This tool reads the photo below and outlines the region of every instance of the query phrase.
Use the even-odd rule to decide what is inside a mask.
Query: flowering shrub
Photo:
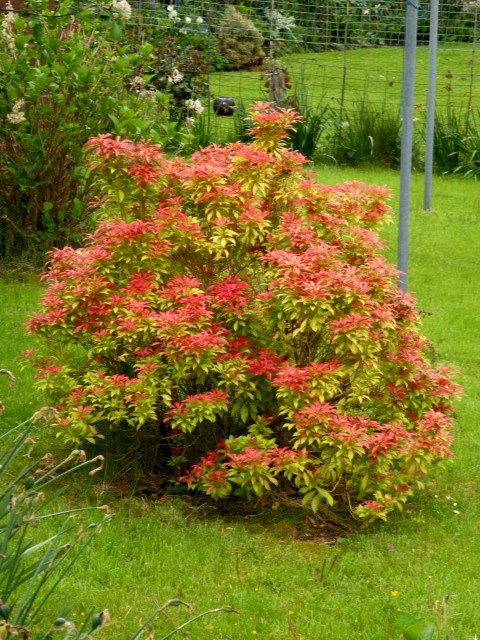
[[[87,206],[93,196],[91,179],[84,166],[83,146],[92,134],[109,131],[132,138],[145,137],[177,149],[194,137],[187,129],[169,120],[168,97],[150,89],[147,79],[136,75],[136,70],[150,60],[153,47],[145,43],[132,49],[119,40],[131,29],[126,23],[132,11],[127,0],[74,7],[69,2],[56,2],[54,12],[46,0],[28,0],[17,13],[8,4],[5,12],[0,12],[0,199],[0,256],[9,258],[22,251],[43,252],[53,246],[77,243],[90,220]]]
[[[170,117],[180,122],[186,122],[187,126],[192,127],[196,116],[201,114],[209,95],[208,74],[211,70],[223,68],[226,62],[212,47],[209,29],[202,16],[187,13],[180,7],[170,4],[163,8],[148,12],[148,8],[142,8],[142,13],[147,10],[148,22],[142,28],[142,36],[147,36],[150,42],[154,43],[150,58],[142,67],[143,72],[148,75],[150,84],[154,88],[171,96],[169,104]]]
[[[258,102],[250,112],[254,142],[208,147],[194,154],[189,162],[167,159],[156,146],[103,135],[89,140],[90,164],[103,188],[102,219],[83,249],[66,248],[52,252],[41,310],[29,320],[29,329],[41,338],[39,350],[28,355],[38,368],[38,383],[58,398],[57,436],[68,442],[105,440],[107,450],[115,435],[129,433],[133,442],[142,442],[150,458],[189,486],[219,499],[230,494],[261,495],[281,482],[291,483],[315,511],[321,504],[347,503],[362,518],[382,517],[403,504],[431,463],[450,455],[451,401],[458,391],[446,366],[431,364],[428,341],[419,333],[419,318],[412,299],[397,288],[395,269],[382,259],[375,229],[389,211],[385,189],[354,182],[332,187],[318,185],[303,167],[304,156],[286,147],[285,136],[299,118],[293,111]]]

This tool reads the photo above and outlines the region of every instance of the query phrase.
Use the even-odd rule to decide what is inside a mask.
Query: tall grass
[[[328,149],[328,156],[334,159],[336,163],[350,166],[373,165],[386,168],[398,168],[400,164],[401,146],[401,121],[398,112],[390,107],[372,105],[364,100],[360,100],[352,106],[339,112],[333,120],[333,131]]]
[[[174,596],[195,603],[201,611],[213,603],[230,604],[243,613],[239,618],[221,617],[200,620],[191,635],[196,640],[233,640],[252,638],[275,640],[398,640],[401,634],[391,627],[394,607],[433,621],[435,601],[448,595],[449,640],[466,640],[480,634],[480,555],[478,551],[479,502],[478,497],[478,416],[480,412],[478,318],[480,314],[478,251],[480,244],[480,197],[476,183],[450,177],[434,177],[432,212],[422,212],[423,176],[416,174],[412,177],[412,205],[410,229],[409,285],[424,313],[423,329],[434,345],[437,359],[457,366],[466,397],[457,406],[455,458],[431,477],[426,492],[410,502],[407,513],[366,531],[353,532],[319,519],[308,520],[304,512],[280,494],[273,510],[254,503],[248,511],[224,503],[217,508],[179,498],[154,495],[154,487],[146,485],[144,497],[133,497],[126,486],[106,484],[97,478],[96,484],[78,484],[65,499],[70,506],[109,503],[116,515],[77,567],[81,579],[68,579],[65,589],[79,605],[74,612],[78,619],[93,606],[109,607],[113,620],[104,637],[114,639],[126,637],[152,612],[152,607]],[[0,323],[5,367],[18,372],[14,353],[32,345],[21,333],[21,324],[26,314],[35,307],[39,289],[35,284],[0,282]],[[398,210],[398,173],[393,171],[323,167],[317,170],[318,181],[332,184],[349,179],[388,185],[394,191],[393,208]],[[8,408],[1,424],[26,411],[21,404],[33,402],[31,372],[19,377],[14,397],[2,387],[2,398]],[[384,228],[387,258],[395,262],[397,229],[395,223]],[[173,627],[178,620],[174,612],[160,624],[159,633]]]
[[[315,99],[303,80],[296,85],[293,95],[289,99],[288,106],[292,107],[302,116],[302,120],[296,124],[294,129],[290,132],[289,140],[292,147],[304,155],[308,159],[313,160],[325,154],[321,150],[324,134],[329,127],[329,122],[331,118],[331,110],[329,102],[324,96]]]
[[[437,171],[444,173],[455,173],[465,177],[472,177],[476,179],[480,176],[480,139],[479,112],[469,111],[462,113],[452,107],[443,113],[437,113],[435,119],[434,148],[434,165]]]

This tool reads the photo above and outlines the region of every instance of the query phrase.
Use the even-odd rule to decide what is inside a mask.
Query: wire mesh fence
[[[274,99],[281,103],[300,95],[316,106],[328,104],[336,109],[346,123],[354,108],[356,113],[367,105],[381,111],[390,110],[399,116],[402,81],[402,62],[405,27],[405,3],[401,0],[245,0],[239,5],[203,0],[175,0],[171,3],[152,0],[137,0],[140,32],[152,34],[160,42],[181,35],[202,56],[188,68],[190,74],[202,76],[210,104],[219,96],[230,96],[238,107],[256,100]],[[480,95],[480,84],[476,77],[480,0],[443,0],[439,6],[437,85],[436,104],[440,110],[452,106],[470,112],[478,107]],[[430,16],[430,5],[422,2],[418,9],[417,61],[415,94],[416,106],[420,114],[426,105]],[[184,59],[190,55],[183,49]],[[172,55],[171,66],[177,64]]]

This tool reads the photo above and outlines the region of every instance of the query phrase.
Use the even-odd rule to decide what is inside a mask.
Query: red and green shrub
[[[106,449],[118,433],[142,447],[162,470],[217,499],[230,494],[259,495],[281,482],[293,485],[316,510],[321,502],[348,504],[361,518],[382,517],[404,503],[432,463],[450,455],[452,399],[458,392],[447,367],[432,365],[428,341],[419,333],[419,318],[411,298],[396,287],[396,271],[379,254],[381,243],[374,230],[389,212],[385,189],[354,182],[332,187],[318,185],[303,167],[304,158],[284,145],[286,134],[298,118],[292,111],[258,103],[251,109],[253,143],[204,148],[188,161],[167,159],[156,146],[103,136],[90,139],[91,165],[104,192],[97,229],[81,249],[66,248],[52,252],[41,311],[29,320],[29,329],[43,339],[40,349],[30,356],[38,368],[39,383],[56,397],[58,413],[55,429],[65,442],[105,440]]]

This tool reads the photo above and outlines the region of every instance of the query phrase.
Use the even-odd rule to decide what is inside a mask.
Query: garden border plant
[[[39,411],[30,419],[0,436],[3,450],[0,459],[0,593],[0,623],[2,627],[2,638],[28,637],[34,629],[36,634],[51,614],[47,608],[52,596],[81,555],[110,516],[107,506],[66,509],[57,513],[52,507],[57,497],[64,491],[64,487],[51,491],[56,485],[60,485],[71,474],[83,468],[90,468],[90,476],[102,468],[103,456],[88,460],[83,451],[75,450],[67,457],[55,462],[51,454],[47,454],[41,459],[31,459],[35,443],[33,436],[35,424],[49,419],[51,411],[46,409]],[[51,637],[51,631],[62,630],[70,634],[75,627],[67,619],[71,610],[65,601],[56,615],[50,618],[49,630],[43,632],[42,638]],[[46,538],[32,533],[44,520],[64,519],[62,523]],[[85,526],[80,517],[87,512],[103,513],[102,518]],[[86,637],[90,622],[88,617],[76,638]],[[99,627],[103,620],[103,616],[92,626]],[[26,463],[21,464],[20,457],[23,453]]]
[[[303,166],[306,158],[286,147],[287,132],[299,118],[293,111],[258,102],[249,112],[254,142],[202,149],[188,161],[167,159],[156,146],[103,136],[89,140],[90,164],[104,193],[98,228],[81,250],[66,248],[52,252],[41,309],[29,322],[29,329],[40,337],[39,350],[27,354],[38,369],[39,385],[56,398],[59,416],[54,427],[65,442],[104,441],[106,452],[119,437],[128,461],[128,447],[139,446],[163,474],[218,499],[229,495],[258,496],[285,482],[293,486],[315,510],[322,504],[347,506],[364,521],[383,517],[404,504],[432,463],[450,456],[452,400],[459,392],[448,367],[432,363],[433,350],[419,331],[420,320],[412,299],[398,290],[395,270],[380,255],[381,243],[374,230],[388,212],[385,189],[354,182],[330,188],[316,184]]]

